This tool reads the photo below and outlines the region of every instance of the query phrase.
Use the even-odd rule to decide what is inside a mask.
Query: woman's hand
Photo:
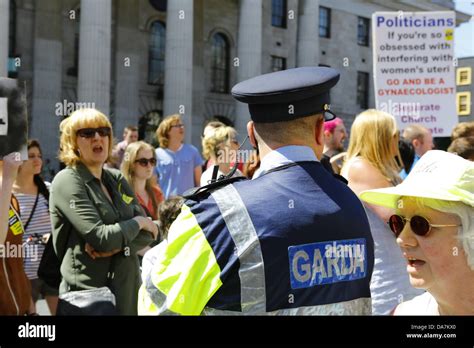
[[[158,229],[155,223],[150,219],[146,217],[141,216],[137,216],[133,218],[135,219],[134,220],[138,222],[140,229],[146,230],[152,234],[154,239],[157,239],[158,233]]]
[[[85,250],[92,259],[94,259],[102,257],[108,257],[112,256],[117,253],[121,251],[121,249],[115,249],[111,251],[105,252],[99,252],[94,249],[93,248],[89,243],[86,243],[85,248]]]

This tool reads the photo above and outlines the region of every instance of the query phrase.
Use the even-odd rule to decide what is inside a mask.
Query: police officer
[[[237,84],[231,92],[236,99],[249,105],[251,120],[247,126],[250,142],[260,153],[261,165],[252,180],[229,179],[211,184],[198,190],[185,201],[180,214],[169,230],[168,239],[150,251],[145,257],[142,275],[143,283],[139,296],[139,314],[178,314],[189,315],[212,314],[271,314],[294,315],[336,314],[347,315],[372,313],[369,285],[373,266],[373,243],[367,218],[360,201],[348,187],[325,170],[317,159],[323,155],[323,122],[335,117],[329,109],[329,91],[338,81],[339,75],[336,70],[323,67],[306,67],[265,74]]]

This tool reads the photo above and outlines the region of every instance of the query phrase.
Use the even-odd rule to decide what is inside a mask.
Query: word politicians
[[[454,27],[454,22],[453,18],[428,18],[424,15],[422,18],[418,18],[414,19],[413,16],[399,16],[389,19],[388,19],[383,16],[377,16],[377,27],[383,26],[390,27],[444,27],[448,26],[450,27]]]

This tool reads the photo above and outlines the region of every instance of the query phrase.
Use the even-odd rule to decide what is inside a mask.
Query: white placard
[[[8,98],[0,98],[0,136],[4,136],[8,134]]]
[[[455,103],[456,88],[455,81],[454,35],[455,23],[455,13],[451,11],[443,12],[377,12],[372,15],[374,84],[375,97],[377,109],[385,111],[395,116],[398,125],[401,131],[410,124],[420,124],[431,130],[434,137],[450,136],[452,129],[458,122]]]

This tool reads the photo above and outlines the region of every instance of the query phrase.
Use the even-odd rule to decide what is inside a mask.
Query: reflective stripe
[[[141,293],[145,298],[141,298],[142,303],[147,305],[138,314],[157,315],[177,315],[168,309],[166,298],[166,295],[156,288],[157,287],[153,284],[152,275],[154,273],[149,273],[146,278],[145,282],[140,289]],[[149,295],[149,301],[145,296]],[[142,291],[142,289],[147,291]]]
[[[371,315],[371,298],[359,298],[353,300],[330,304],[283,309],[266,313],[260,313],[267,315],[276,315],[289,316],[308,315],[306,316],[315,315]],[[240,315],[242,312],[218,310],[206,307],[203,312],[203,315]]]
[[[140,314],[167,314],[200,315],[207,302],[222,285],[220,277],[221,271],[211,247],[191,210],[184,204],[181,212],[169,230],[168,239],[156,246],[153,253],[145,257],[143,280],[144,280],[144,289],[139,300]]]
[[[232,184],[215,191],[211,194],[217,204],[228,229],[237,249],[237,253],[240,263],[239,275],[241,286],[241,301],[242,313],[249,314],[264,314],[266,311],[265,277],[263,259],[260,243],[256,231],[245,206],[235,187]]]

